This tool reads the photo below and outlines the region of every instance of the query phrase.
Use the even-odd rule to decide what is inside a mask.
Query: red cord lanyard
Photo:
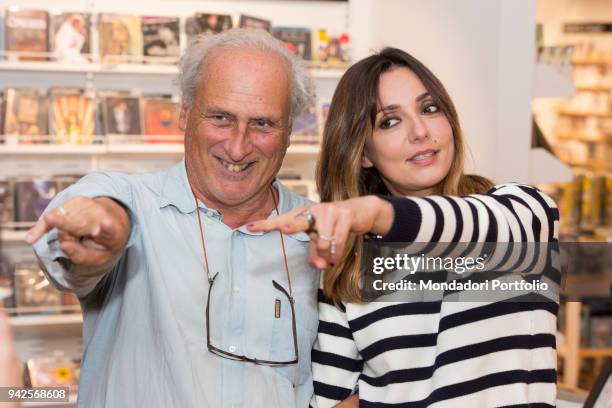
[[[211,276],[209,267],[205,242],[204,234],[204,230],[202,225],[200,213],[198,205],[198,200],[195,194],[192,190],[196,206],[196,211],[200,232],[203,251],[204,257],[204,264],[206,269],[206,273],[208,277],[209,283],[213,280],[215,276]],[[284,259],[284,264],[288,283],[289,295],[292,299],[292,289],[291,280],[289,272],[288,263],[284,241],[283,234],[279,231],[283,255]],[[270,186],[271,191],[276,213],[280,215],[277,204],[276,198],[274,194],[273,188],[274,187]]]

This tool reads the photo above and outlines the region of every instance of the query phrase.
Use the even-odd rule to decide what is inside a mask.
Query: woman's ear
[[[374,166],[374,165],[368,157],[366,152],[365,151],[362,157],[362,161],[361,164],[362,168],[370,168]]]

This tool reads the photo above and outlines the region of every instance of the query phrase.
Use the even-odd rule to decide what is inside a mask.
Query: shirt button
[[[213,212],[209,210],[209,211],[206,212],[206,214],[208,217],[212,217],[213,216]]]
[[[240,288],[238,287],[233,287],[233,292],[234,294],[238,294],[240,292]]]
[[[236,351],[236,347],[232,345],[228,347],[228,349],[230,353],[234,353]]]

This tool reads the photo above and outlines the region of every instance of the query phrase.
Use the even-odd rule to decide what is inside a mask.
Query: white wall
[[[367,24],[371,29],[367,45],[359,43],[358,51],[365,55],[370,50],[390,46],[402,48],[417,57],[435,72],[446,86],[457,106],[467,140],[473,154],[474,163],[470,169],[499,181],[526,181],[528,177],[527,165],[531,130],[530,114],[535,46],[535,0],[431,0],[427,1],[407,0],[351,0],[363,9],[369,9],[367,21],[355,21],[364,15],[351,13],[351,27]]]

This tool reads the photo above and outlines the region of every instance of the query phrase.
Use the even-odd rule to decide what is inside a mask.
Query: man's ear
[[[368,157],[366,152],[364,151],[361,164],[362,168],[370,168],[374,166],[374,165],[370,159]]]
[[[179,116],[179,126],[180,130],[184,132],[186,128],[188,120],[190,109],[189,105],[185,103],[182,103],[181,106]]]

